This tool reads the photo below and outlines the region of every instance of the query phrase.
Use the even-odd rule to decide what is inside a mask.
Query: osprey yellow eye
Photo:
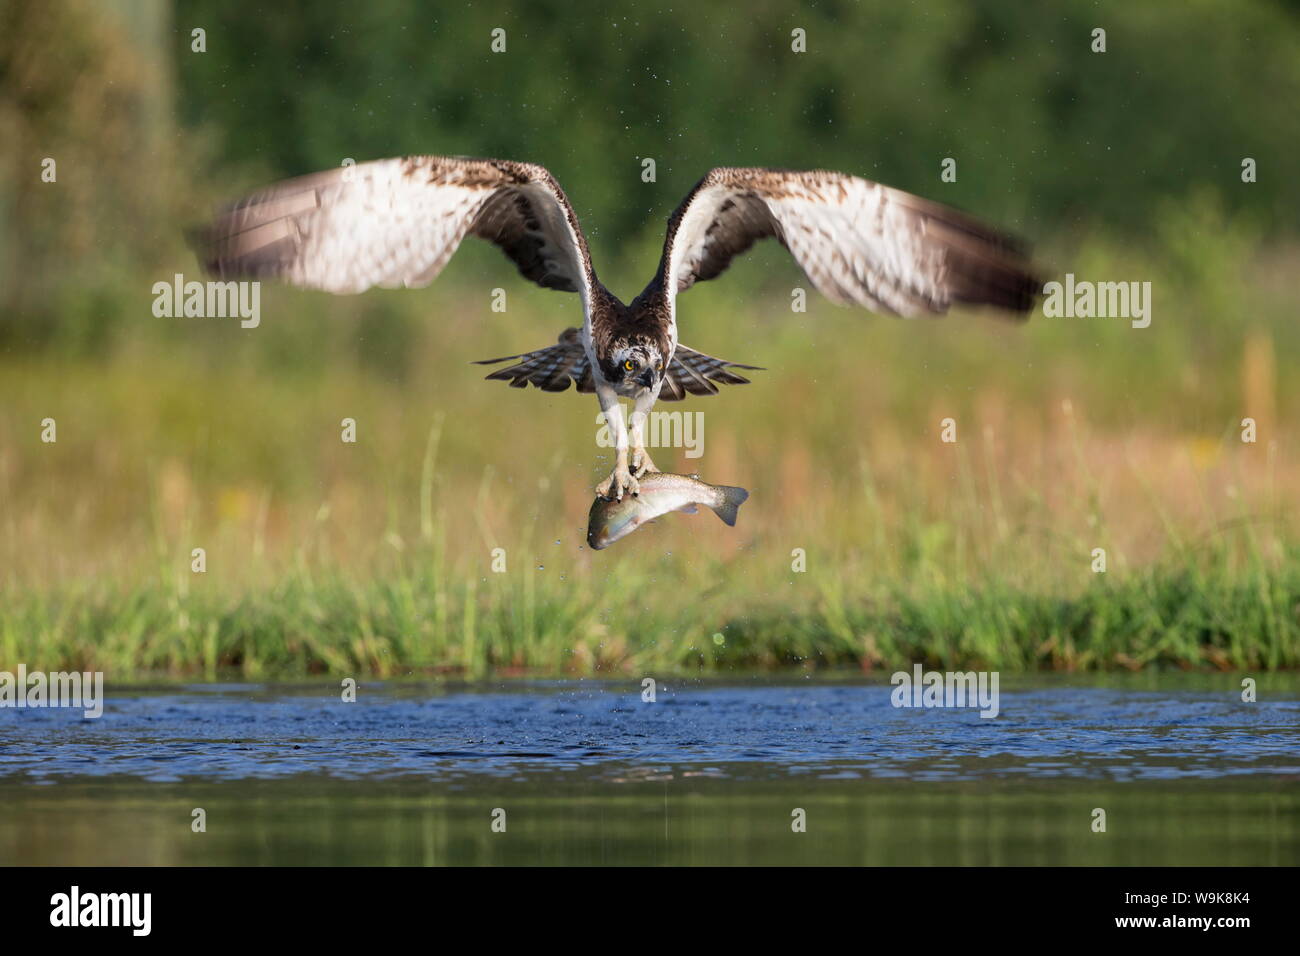
[[[629,372],[634,370],[635,366],[631,360],[626,360],[624,363],[624,369]]]

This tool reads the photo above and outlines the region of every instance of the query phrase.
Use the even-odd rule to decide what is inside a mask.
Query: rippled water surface
[[[892,862],[1298,862],[1297,784],[1300,780],[1300,692],[1285,682],[1262,689],[1258,703],[1241,703],[1238,679],[1206,677],[1162,687],[1120,682],[1101,687],[1060,683],[1002,687],[999,717],[983,719],[976,710],[893,708],[886,683],[660,683],[655,702],[643,702],[639,682],[529,682],[456,689],[427,685],[363,684],[350,704],[331,686],[208,685],[111,692],[102,719],[87,720],[70,710],[0,710],[0,859],[9,862]],[[192,832],[193,809],[203,808],[208,830]],[[1107,832],[1092,829],[1098,808],[1107,812]],[[508,821],[505,834],[490,829],[498,809]],[[790,827],[800,809],[808,822],[803,834]]]

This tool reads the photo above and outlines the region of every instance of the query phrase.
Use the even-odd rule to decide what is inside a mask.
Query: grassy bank
[[[435,553],[427,564],[363,582],[296,572],[271,587],[225,599],[195,592],[184,595],[159,587],[7,595],[0,622],[2,660],[48,669],[97,669],[124,678],[150,673],[174,676],[284,678],[315,674],[398,676],[435,673],[477,676],[490,672],[640,675],[735,669],[849,667],[899,669],[919,661],[942,668],[1090,670],[1155,666],[1236,669],[1300,667],[1300,552],[1277,565],[1255,563],[1233,568],[1218,555],[1202,566],[1158,567],[1094,582],[1071,595],[1028,590],[1002,575],[959,583],[870,581],[863,566],[806,582],[771,576],[761,585],[751,559],[717,570],[717,595],[681,600],[683,593],[700,594],[701,580],[666,561],[647,569],[571,577],[555,570],[529,567],[515,574],[478,576],[443,573]],[[742,597],[728,582],[747,581]]]

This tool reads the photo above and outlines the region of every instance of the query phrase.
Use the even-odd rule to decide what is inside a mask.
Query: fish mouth
[[[588,544],[594,550],[601,550],[607,547],[611,543],[607,532],[603,531],[595,534],[589,533],[587,537]]]

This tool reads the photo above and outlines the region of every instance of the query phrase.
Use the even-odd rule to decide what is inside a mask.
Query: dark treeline
[[[1107,2],[972,0],[897,2],[654,3],[614,0],[589,7],[564,0],[455,4],[410,0],[269,5],[249,0],[180,0],[175,13],[178,30],[206,26],[209,52],[199,57],[176,46],[183,119],[219,129],[222,156],[233,161],[261,160],[274,175],[303,172],[357,158],[416,152],[469,153],[531,159],[552,167],[592,222],[626,237],[665,210],[711,164],[826,166],[853,171],[1048,230],[1083,220],[1141,231],[1155,203],[1207,185],[1224,193],[1229,209],[1248,209],[1267,224],[1292,226],[1300,201],[1300,182],[1289,175],[1300,130],[1300,18],[1278,3]],[[640,189],[640,159],[657,159],[659,189]],[[1261,172],[1253,189],[1240,189],[1242,158],[1256,158]],[[957,159],[958,182],[940,185],[940,162]],[[805,30],[807,53],[793,53],[793,30]],[[505,30],[505,53],[489,48],[495,28]],[[1095,28],[1105,29],[1106,53],[1093,53]]]

